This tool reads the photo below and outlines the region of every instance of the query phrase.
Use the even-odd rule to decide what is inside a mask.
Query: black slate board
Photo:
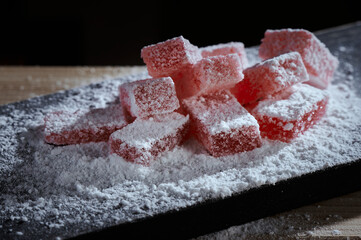
[[[182,210],[170,212],[130,223],[122,224],[94,232],[84,234],[70,239],[119,239],[119,236],[129,236],[129,239],[187,239],[192,238],[228,228],[232,226],[239,225],[298,207],[345,194],[361,189],[361,159],[352,163],[340,165],[321,171],[319,171],[299,177],[279,182],[274,185],[264,185],[258,188],[249,190],[224,199],[217,199],[208,201]]]
[[[73,237],[73,239],[94,239],[103,238],[110,239],[128,236],[132,239],[185,239],[213,232],[261,218],[297,207],[333,197],[361,189],[361,159],[356,159],[352,162],[328,168],[298,177],[279,182],[273,185],[265,185],[222,199],[214,199],[186,208],[135,221],[106,228],[96,231],[91,231],[75,237],[72,230],[77,226],[67,226],[67,232],[62,235],[66,237]],[[333,52],[341,46],[349,46],[355,49],[361,49],[361,23],[359,22],[343,26],[324,30],[316,33],[317,37]],[[49,104],[76,94],[76,90],[72,90],[41,97],[39,102],[29,100],[11,104],[17,108],[28,109],[41,108],[45,104]],[[338,56],[342,65],[344,60],[353,65],[354,86],[358,94],[361,95],[361,54],[357,51],[345,53]],[[28,236],[22,237],[37,239],[41,236],[47,238],[55,236],[44,236],[46,229],[36,229],[40,226],[35,223],[29,223],[26,228],[33,228],[33,231],[24,231]],[[7,114],[9,110],[9,105],[0,106],[0,114]],[[0,238],[14,238],[6,233],[0,231]],[[88,88],[98,88],[98,84],[92,84]]]

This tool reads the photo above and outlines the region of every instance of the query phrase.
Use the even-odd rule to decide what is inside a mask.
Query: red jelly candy
[[[132,123],[112,134],[109,139],[110,151],[122,157],[127,161],[145,165],[147,165],[162,153],[171,150],[183,141],[188,131],[189,116],[184,116],[178,113],[174,112],[172,113],[155,115],[151,117],[143,118],[138,118]]]
[[[221,55],[236,54],[240,57],[241,63],[243,68],[249,67],[248,66],[248,61],[243,42],[229,42],[231,43],[226,43],[209,46],[201,48],[200,49],[202,57],[204,58]]]
[[[141,56],[147,67],[149,75],[153,77],[161,77],[172,76],[182,70],[186,67],[195,63],[202,58],[198,48],[190,43],[188,40],[181,36],[170,39],[166,41],[144,47],[141,51]]]
[[[227,91],[220,91],[208,95],[196,96],[183,100],[186,109],[191,116],[192,131],[195,136],[212,155],[216,157],[221,156],[228,155],[251,150],[261,146],[261,140],[259,126],[255,118],[245,109],[241,106],[234,96]]]
[[[52,144],[59,145],[76,144],[81,143],[94,142],[107,141],[111,133],[122,128],[127,125],[127,121],[121,105],[114,105],[109,107],[100,109],[94,109],[89,111],[81,110],[74,112],[62,111],[49,113],[45,117],[45,141]]]
[[[128,83],[124,83],[119,87],[121,104],[124,106],[133,117],[143,117],[151,115],[172,112],[180,107],[179,102],[176,94],[175,87],[173,81],[170,77],[163,77],[165,78],[150,79],[140,80]]]
[[[190,96],[199,95],[233,87],[237,83],[243,79],[242,69],[242,65],[239,56],[236,54],[229,54],[227,55],[222,55],[206,58],[204,58],[196,63],[188,72],[184,77],[175,81],[178,96],[182,99]]]
[[[309,78],[301,57],[299,53],[295,52],[291,52],[264,61],[244,70],[244,79],[235,86],[232,90],[233,93],[241,104],[250,103],[279,91],[299,82],[307,81]]]
[[[306,83],[321,89],[325,89],[332,78],[335,70],[339,64],[337,58],[332,55],[328,49],[315,35],[308,31],[301,29],[282,29],[280,30],[268,30],[265,32],[265,36],[259,49],[259,54],[262,59],[265,59],[277,56],[284,53],[292,51],[296,51],[300,53],[309,75],[309,82]]]
[[[279,140],[285,142],[289,142],[315,124],[325,114],[328,97],[326,93],[321,90],[306,84],[297,84],[289,88],[274,95],[268,99],[260,101],[251,111],[259,123],[262,137],[265,137],[274,140]]]

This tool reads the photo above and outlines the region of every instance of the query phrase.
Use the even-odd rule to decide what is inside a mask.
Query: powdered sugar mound
[[[10,105],[0,108],[0,177],[1,181],[0,210],[0,225],[5,229],[12,229],[26,234],[37,226],[36,232],[54,236],[60,235],[69,236],[82,232],[129,221],[188,206],[212,198],[224,197],[266,184],[273,184],[279,181],[340,164],[350,162],[361,158],[361,142],[360,137],[361,121],[361,99],[352,90],[351,84],[336,81],[328,88],[329,102],[326,116],[307,132],[290,143],[264,140],[261,148],[229,156],[214,158],[195,140],[191,139],[169,152],[165,153],[147,167],[127,162],[114,155],[109,155],[107,143],[90,143],[57,147],[45,143],[43,139],[44,114],[56,110],[68,110],[73,111],[78,108],[89,109],[105,106],[119,101],[117,89],[121,83],[150,77],[145,73],[140,75],[107,81],[90,86]],[[258,59],[256,50],[247,49],[248,58],[251,65]],[[350,71],[341,67],[335,77],[347,77]],[[18,225],[20,219],[26,219],[25,223]]]

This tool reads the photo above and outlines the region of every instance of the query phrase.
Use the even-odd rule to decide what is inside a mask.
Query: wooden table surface
[[[201,239],[212,239],[223,236],[234,239],[238,236],[246,237],[246,239],[299,239],[361,239],[361,191],[306,206],[283,213],[245,225],[231,228],[220,233],[201,237]],[[68,89],[101,81],[108,78],[118,77],[145,70],[145,66],[129,67],[8,67],[4,66],[0,68],[0,104],[5,104],[41,95],[53,93],[60,90]]]

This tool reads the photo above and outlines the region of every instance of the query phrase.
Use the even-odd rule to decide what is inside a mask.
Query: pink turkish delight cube
[[[181,99],[196,95],[199,95],[216,91],[223,89],[228,89],[232,87],[237,83],[243,79],[242,66],[239,56],[236,54],[229,54],[227,55],[220,55],[207,58],[204,58],[193,65],[193,67],[188,69],[188,72],[184,72],[183,78],[177,79],[175,82],[178,95]]]
[[[195,136],[212,155],[216,157],[233,154],[245,151],[248,151],[261,146],[261,140],[259,126],[256,120],[246,109],[242,107],[233,95],[228,91],[221,91],[206,95],[196,96],[182,100],[186,110],[190,115],[192,127],[192,132]]]
[[[148,165],[160,155],[164,152],[171,150],[183,141],[188,131],[189,125],[189,116],[185,116],[175,112],[171,113],[161,114],[145,118],[137,118],[134,122],[115,132],[109,137],[110,152],[119,155],[127,161],[144,165]]]
[[[144,47],[141,51],[141,56],[147,67],[149,75],[153,77],[162,77],[171,76],[177,73],[190,65],[194,64],[201,59],[201,55],[198,48],[190,43],[188,40],[181,36],[170,39],[166,41]]]
[[[201,48],[200,49],[201,54],[203,58],[207,58],[209,57],[221,55],[236,54],[239,56],[242,64],[243,69],[247,67],[248,67],[248,62],[247,55],[245,51],[244,44],[241,42],[229,42],[231,43],[226,43],[209,46]]]
[[[267,96],[279,91],[299,82],[308,81],[309,78],[301,57],[298,52],[290,52],[264,61],[244,70],[244,79],[240,82],[231,90],[241,104],[250,103]]]
[[[46,115],[44,119],[45,121],[45,141],[52,144],[59,145],[77,144],[82,143],[94,142],[107,141],[111,133],[122,128],[128,124],[126,116],[121,105],[113,105],[105,108],[94,109],[89,111],[83,110],[79,110],[75,112],[65,111],[52,112]]]
[[[179,108],[179,101],[177,97],[173,80],[169,77],[162,77],[164,78],[145,79],[127,83],[125,83],[119,86],[120,98],[121,103],[126,109],[133,117],[143,117],[151,115],[172,112]]]
[[[307,30],[299,29],[283,29],[279,30],[267,30],[260,46],[259,51],[259,56],[263,59],[271,58],[290,51],[296,51],[300,53],[309,75],[309,81],[306,83],[321,89],[325,89],[328,85],[338,65],[338,61],[336,57],[334,57],[325,45],[313,34]]]
[[[328,100],[328,94],[324,91],[306,84],[297,84],[285,90],[275,94],[271,97],[257,103],[255,107],[250,111],[257,120],[259,124],[262,137],[285,142],[289,142],[304,132],[311,127],[322,118],[326,111],[326,107]]]

